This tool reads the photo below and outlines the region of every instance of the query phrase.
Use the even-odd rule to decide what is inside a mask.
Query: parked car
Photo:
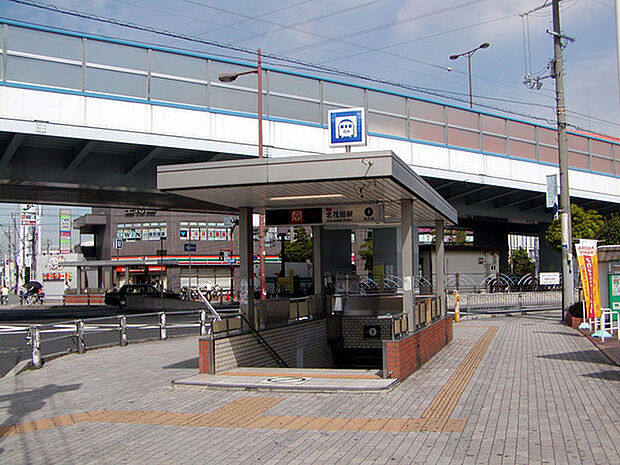
[[[168,291],[162,292],[154,286],[146,284],[129,284],[127,285],[123,285],[120,289],[112,291],[106,293],[104,299],[106,305],[118,306],[122,309],[127,307],[128,298],[133,301],[140,300],[146,304],[149,299],[180,299],[180,295],[176,293]]]

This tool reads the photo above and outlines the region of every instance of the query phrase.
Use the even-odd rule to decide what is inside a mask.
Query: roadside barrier
[[[461,316],[478,313],[482,314],[487,313],[513,313],[517,312],[524,313],[528,312],[561,309],[562,296],[560,291],[552,291],[517,292],[499,293],[458,293],[448,294],[446,298],[447,308],[455,310],[458,304]]]
[[[64,352],[76,352],[80,354],[85,353],[89,348],[102,347],[116,345],[123,347],[128,345],[129,341],[128,332],[133,332],[136,341],[152,339],[166,340],[170,336],[169,332],[186,335],[197,329],[198,334],[202,336],[214,334],[221,334],[232,335],[243,331],[242,316],[237,309],[231,312],[223,313],[211,312],[208,308],[199,310],[118,315],[30,325],[26,330],[26,342],[30,349],[30,358],[31,366],[36,369],[40,368],[43,364],[42,347],[51,342],[63,340],[70,341]],[[111,333],[118,333],[118,342],[114,344],[114,338],[108,338],[104,336]],[[148,337],[136,337],[138,331],[149,332]],[[92,340],[99,338],[99,343]],[[90,339],[93,344],[86,344]],[[65,333],[58,336],[58,332]]]

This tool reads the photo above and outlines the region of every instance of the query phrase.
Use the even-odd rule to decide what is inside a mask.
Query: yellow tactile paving
[[[3,425],[1,426],[0,427],[0,438],[6,437],[16,433],[16,429],[15,425]]]
[[[33,421],[36,430],[38,431],[53,428],[57,427],[56,426],[52,419],[53,418],[45,418],[37,420]]]
[[[244,424],[241,424],[240,427],[245,428],[257,429],[266,427],[270,424],[276,421],[280,417],[274,416],[261,415],[253,418]]]
[[[364,426],[370,419],[371,418],[353,418],[352,420],[347,423],[343,426],[342,430],[347,431],[360,431]]]
[[[15,425],[15,433],[18,434],[35,431],[35,428],[34,423],[30,422],[26,423],[20,423]]]
[[[394,419],[389,419],[382,428],[381,431],[398,432],[400,432],[408,421],[408,419],[402,418],[396,418]]]
[[[344,418],[336,417],[332,419],[332,420],[321,427],[320,430],[325,431],[337,431],[342,430],[345,425],[351,421],[351,418]]]
[[[53,422],[54,422],[57,427],[65,426],[69,426],[74,424],[74,422],[71,416],[69,415],[64,415],[62,416],[52,417]]]
[[[367,423],[363,425],[362,430],[365,431],[378,431],[382,430],[383,426],[387,423],[388,419],[386,418],[371,418]]]
[[[283,429],[288,429],[292,430],[296,429],[300,429],[304,426],[311,422],[313,419],[313,417],[296,417],[295,420],[288,424],[283,427]]]
[[[110,423],[124,423],[171,426],[235,428],[256,429],[260,428],[275,429],[327,431],[369,431],[414,432],[426,431],[439,432],[462,432],[467,420],[449,418],[482,359],[499,328],[493,325],[483,334],[431,402],[420,418],[307,417],[264,415],[266,411],[281,402],[283,398],[259,397],[242,397],[209,413],[185,413],[158,411],[120,410],[96,410],[42,419],[11,425],[0,426],[0,438],[15,434],[19,434],[85,422]],[[280,373],[259,373],[227,372],[234,376],[284,376]],[[375,378],[375,375],[344,375],[345,377],[366,379]],[[313,377],[343,377],[340,375],[321,375]],[[308,375],[302,374],[295,376],[311,377]]]
[[[299,429],[306,430],[319,430],[333,419],[333,417],[314,417],[310,422],[299,428]]]
[[[404,426],[402,427],[401,431],[406,432],[417,432],[421,431],[423,427],[427,420],[426,419],[418,418],[411,418],[413,419],[408,419]]]
[[[448,419],[456,406],[461,396],[487,350],[492,340],[499,328],[494,326],[489,328],[477,342],[461,363],[457,368],[454,373],[442,388],[422,415],[422,418],[437,420],[438,419]]]
[[[291,416],[278,416],[280,417],[276,417],[276,421],[273,422],[266,426],[267,428],[272,429],[285,429],[287,425],[288,425],[297,419],[297,417]]]

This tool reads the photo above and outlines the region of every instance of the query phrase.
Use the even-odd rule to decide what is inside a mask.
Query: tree
[[[373,268],[373,238],[368,236],[358,250],[358,254],[365,262],[364,266],[364,270],[372,272]]]
[[[285,241],[284,252],[286,262],[304,262],[308,260],[312,261],[313,251],[313,246],[311,237],[305,229],[297,226],[293,231],[293,237],[292,241]]]
[[[571,215],[572,235],[574,239],[597,239],[603,223],[603,217],[595,210],[585,210],[577,205],[571,203]],[[562,242],[560,221],[559,218],[553,220],[546,233],[546,240],[551,247],[559,253],[561,250],[561,244]]]
[[[603,244],[608,245],[616,245],[620,244],[620,214],[612,214],[604,219],[604,221],[598,233],[598,238]]]
[[[511,256],[512,268],[514,274],[521,276],[535,273],[535,265],[534,261],[530,257],[526,250],[520,247],[512,252]]]

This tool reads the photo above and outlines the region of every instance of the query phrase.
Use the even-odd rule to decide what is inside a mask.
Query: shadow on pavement
[[[565,331],[535,331],[532,333],[537,334],[547,334],[564,335],[581,337],[582,336],[580,333]]]
[[[198,369],[199,367],[199,361],[198,357],[182,361],[169,365],[162,367],[165,369]]]
[[[592,349],[591,350],[577,351],[536,356],[539,358],[570,361],[581,361],[611,365],[616,365],[606,357],[597,349]]]
[[[82,386],[81,382],[76,384],[64,385],[49,384],[45,386],[28,390],[21,390],[12,394],[0,395],[0,409],[7,411],[9,415],[2,424],[2,426],[17,424],[21,422],[22,418],[28,414],[35,412],[43,408],[46,404],[54,395],[59,393],[77,390]],[[25,438],[20,435],[20,441],[23,454],[24,453],[25,463],[32,463],[30,459],[30,449],[36,446],[31,446]],[[0,454],[4,453],[4,448],[0,448]]]
[[[10,425],[18,423],[26,415],[38,411],[46,405],[46,400],[58,393],[76,390],[82,386],[81,382],[76,384],[64,385],[49,384],[42,387],[28,390],[24,390],[11,394],[0,395],[0,407],[4,410],[8,410],[9,416],[1,425]]]
[[[592,378],[610,381],[620,381],[620,370],[609,370],[605,371],[598,372],[585,374],[581,376]]]

